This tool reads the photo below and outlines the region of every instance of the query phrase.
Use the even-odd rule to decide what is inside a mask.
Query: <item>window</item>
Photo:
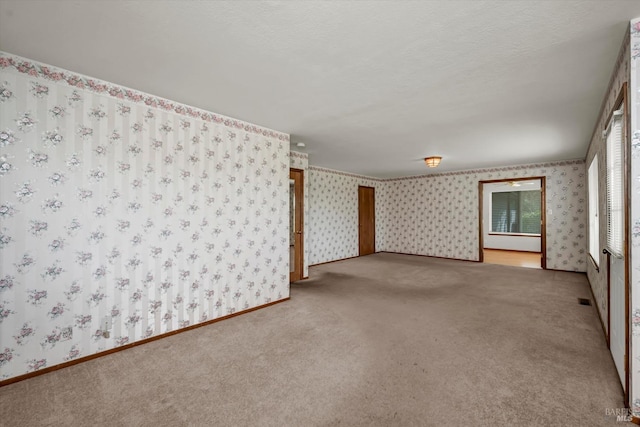
[[[624,224],[623,207],[623,162],[622,155],[623,133],[623,121],[624,113],[622,108],[613,113],[611,120],[605,132],[606,141],[607,169],[607,199],[606,203],[607,213],[607,248],[612,255],[618,257],[623,257]]]
[[[598,159],[596,154],[593,159],[588,170],[588,204],[589,226],[589,254],[597,267],[599,263],[599,254],[600,250],[599,243],[599,229],[598,206]]]
[[[541,190],[533,190],[531,191],[492,192],[491,219],[491,231],[497,233],[531,234],[540,235],[541,231]]]

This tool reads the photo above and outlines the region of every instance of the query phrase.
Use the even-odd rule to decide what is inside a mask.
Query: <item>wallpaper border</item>
[[[293,157],[295,157],[303,159],[308,159],[309,157],[309,155],[305,153],[302,153],[290,150],[290,156]]]
[[[356,174],[327,168],[315,166],[310,165],[308,169],[322,172],[331,173],[337,175],[351,177],[355,178],[371,180],[381,182],[383,181],[383,179],[369,176]]]
[[[522,164],[510,166],[493,167],[454,171],[438,173],[417,175],[391,178],[378,178],[369,176],[350,173],[327,168],[309,165],[309,169],[323,172],[332,173],[338,175],[371,180],[381,182],[393,182],[414,179],[432,178],[444,176],[471,175],[480,173],[495,172],[512,171],[535,168],[576,165],[585,164],[585,159],[575,159],[571,160],[556,161],[540,163]]]
[[[288,134],[258,126],[222,115],[209,112],[202,109],[173,101],[102,80],[93,78],[67,70],[24,58],[4,51],[0,51],[0,69],[12,68],[21,73],[34,77],[40,77],[58,83],[64,82],[69,86],[103,95],[107,94],[117,99],[125,100],[154,108],[158,108],[181,115],[223,125],[230,128],[239,129],[261,135],[276,138],[281,141],[289,141],[290,137]]]
[[[555,161],[542,163],[524,164],[501,167],[494,167],[475,169],[456,171],[419,175],[394,178],[376,179],[385,182],[391,182],[415,179],[433,178],[436,177],[462,175],[469,175],[492,172],[499,172],[523,170],[526,169],[560,166],[578,165],[586,163],[584,159],[574,159],[576,160]]]

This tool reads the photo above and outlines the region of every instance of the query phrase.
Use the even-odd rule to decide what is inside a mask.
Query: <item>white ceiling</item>
[[[439,171],[580,158],[584,157],[629,19],[640,16],[640,1],[463,1],[323,2],[119,1],[0,1],[0,49],[26,57],[292,134],[292,142],[305,141],[312,165],[381,177],[430,173],[420,159],[431,154],[444,156]]]

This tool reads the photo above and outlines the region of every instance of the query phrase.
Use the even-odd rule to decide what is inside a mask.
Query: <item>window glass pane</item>
[[[598,159],[596,154],[588,170],[588,203],[589,225],[589,252],[594,262],[598,265],[600,257],[599,238],[598,199]]]
[[[492,223],[491,232],[508,232],[507,224],[508,200],[508,193],[492,193],[492,210],[491,215]]]
[[[541,234],[541,190],[527,191],[497,192],[492,193],[491,231],[502,233],[516,233]]]
[[[524,191],[519,193],[520,195],[520,213],[521,217],[520,226],[520,232],[524,233],[539,234],[541,233],[541,191]]]

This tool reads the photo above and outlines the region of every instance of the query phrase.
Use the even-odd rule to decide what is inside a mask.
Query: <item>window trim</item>
[[[523,233],[493,232],[489,232],[488,235],[497,236],[504,236],[525,237],[541,237],[541,233],[535,234],[537,233]]]

